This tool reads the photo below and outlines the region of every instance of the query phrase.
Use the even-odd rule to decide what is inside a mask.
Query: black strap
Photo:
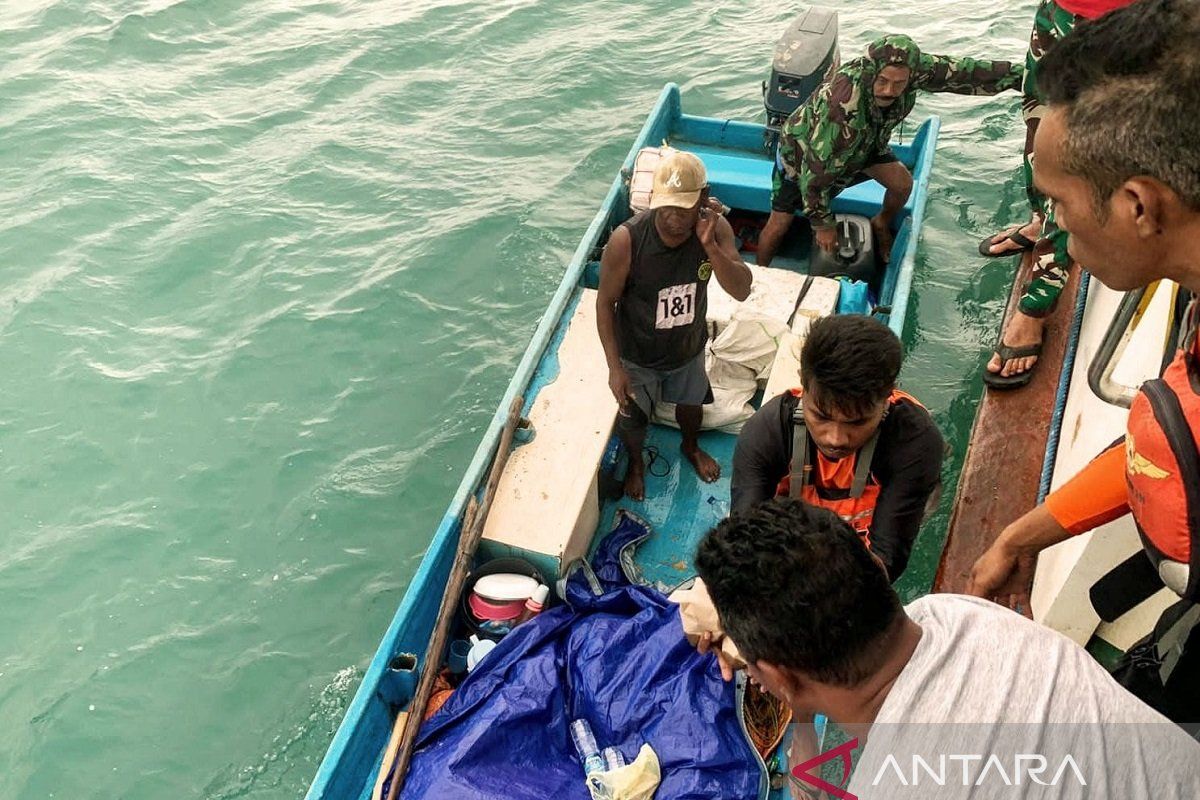
[[[814,282],[814,276],[810,275],[806,275],[804,282],[794,305],[792,312],[787,321],[787,324],[790,330],[795,317],[801,307],[802,303]]]
[[[1139,550],[1099,579],[1091,588],[1089,592],[1093,608],[1104,622],[1111,623],[1163,588],[1163,583],[1153,563],[1144,550]]]
[[[792,415],[793,437],[793,442],[791,466],[789,478],[789,497],[796,499],[801,499],[803,486],[808,482],[811,470],[807,463],[809,437],[803,414],[803,405],[801,400],[797,397],[797,403]]]
[[[1190,543],[1189,573],[1184,598],[1195,601],[1200,600],[1200,451],[1194,438],[1178,397],[1168,384],[1160,378],[1145,382],[1142,388],[1149,402],[1156,421],[1164,433],[1179,468],[1181,488],[1185,493]]]
[[[862,447],[857,455],[856,467],[850,494],[851,498],[858,498],[862,496],[870,476],[870,469],[882,425],[880,425],[863,448]]]

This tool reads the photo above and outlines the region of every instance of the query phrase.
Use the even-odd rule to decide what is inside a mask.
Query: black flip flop
[[[995,234],[981,239],[978,250],[981,255],[990,258],[997,258],[1022,255],[1020,254],[1032,250],[1037,243],[1022,234],[1018,228],[997,241],[993,241]],[[1010,241],[1018,245],[1020,249],[1010,249],[999,253],[991,252],[990,248],[1004,243],[1006,241]]]
[[[991,388],[999,390],[1006,390],[1020,388],[1028,384],[1041,359],[1044,342],[1016,347],[1007,346],[1000,340],[993,351],[1000,357],[1002,366],[1011,359],[1038,356],[1038,361],[1029,369],[1015,375],[1003,376],[999,373],[994,373],[984,368],[982,379],[985,384]]]

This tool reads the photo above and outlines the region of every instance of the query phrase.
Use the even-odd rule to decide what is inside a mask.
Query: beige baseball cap
[[[706,171],[703,162],[694,154],[680,150],[668,149],[664,153],[655,170],[650,205],[651,209],[667,206],[691,208],[698,202],[702,191],[707,185]]]

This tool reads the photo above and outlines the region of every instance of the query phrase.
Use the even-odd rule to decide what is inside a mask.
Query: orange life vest
[[[1145,383],[1131,406],[1126,439],[1126,480],[1129,504],[1146,550],[1165,581],[1187,599],[1200,602],[1200,445],[1200,351],[1196,337],[1200,306],[1194,301],[1185,316],[1186,335],[1179,353],[1160,378]],[[1176,562],[1176,580],[1167,580],[1169,562]],[[1184,564],[1190,568],[1186,574],[1179,570]]]
[[[802,403],[798,402],[793,417],[793,448],[790,474],[784,476],[777,486],[776,495],[792,497],[835,512],[861,535],[866,545],[870,545],[870,530],[881,490],[881,486],[870,470],[879,435],[879,428],[861,449],[851,456],[835,461],[826,458],[818,448],[815,466],[809,463],[809,435],[804,421]],[[888,399],[889,409],[903,399],[924,408],[913,396],[895,389]],[[792,389],[791,393],[799,400],[802,396],[802,389]],[[817,474],[813,481],[814,467]]]

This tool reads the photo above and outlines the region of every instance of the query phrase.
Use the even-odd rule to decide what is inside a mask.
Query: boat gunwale
[[[323,758],[305,798],[326,797],[350,753],[353,736],[361,733],[360,723],[366,715],[393,658],[399,652],[404,624],[412,615],[421,594],[429,589],[439,571],[434,569],[430,554],[439,553],[444,556],[461,527],[461,518],[469,496],[478,491],[489,463],[498,446],[506,409],[521,390],[529,384],[574,293],[578,291],[587,261],[624,191],[623,175],[630,171],[637,154],[655,128],[665,118],[680,115],[679,86],[669,82],[661,92],[597,212],[585,232],[507,387],[448,507],[354,695]],[[371,787],[376,770],[372,769],[363,785]],[[526,397],[523,413],[527,413],[535,397]]]

